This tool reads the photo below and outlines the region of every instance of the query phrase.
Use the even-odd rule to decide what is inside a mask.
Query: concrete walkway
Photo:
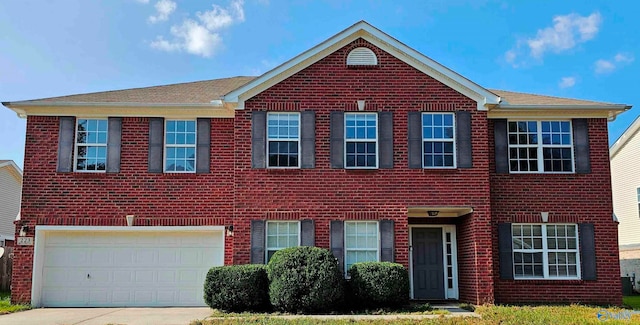
[[[67,325],[103,325],[108,324],[121,325],[187,325],[196,320],[215,320],[221,318],[211,317],[212,311],[209,307],[183,308],[173,307],[175,308],[41,308],[4,315],[0,315],[0,325],[40,325],[44,324]],[[294,315],[272,316],[268,317],[285,319],[308,318],[320,320],[344,319],[365,320],[381,319],[385,320],[406,319],[425,319],[442,317],[438,315],[397,314],[395,315]],[[454,305],[437,305],[433,308],[447,310],[451,313],[443,317],[480,317],[478,314],[461,309]]]
[[[187,325],[194,320],[202,320],[210,316],[212,312],[210,308],[206,307],[198,307],[194,308],[41,308],[4,315],[0,315],[0,325],[41,325],[45,324],[66,325],[95,325],[116,324],[139,325]]]

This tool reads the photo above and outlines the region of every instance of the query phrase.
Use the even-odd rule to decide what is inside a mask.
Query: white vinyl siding
[[[15,227],[13,223],[20,210],[21,196],[21,181],[19,180],[18,173],[12,166],[6,166],[0,168],[0,235],[3,239],[7,237],[14,239],[15,233]]]
[[[625,144],[611,159],[611,172],[612,182],[613,204],[614,212],[619,222],[618,229],[619,241],[619,245],[623,246],[634,245],[640,245],[640,206],[640,202],[638,196],[638,188],[640,188],[640,131],[635,133],[625,135],[630,137]]]

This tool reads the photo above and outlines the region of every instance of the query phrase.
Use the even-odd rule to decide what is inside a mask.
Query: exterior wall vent
[[[347,59],[347,66],[375,66],[378,64],[377,57],[373,51],[365,47],[359,47],[354,49],[348,54]]]

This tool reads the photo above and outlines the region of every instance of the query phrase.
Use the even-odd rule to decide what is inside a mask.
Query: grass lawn
[[[514,324],[512,325],[529,324],[539,325],[554,324],[640,324],[640,314],[631,315],[631,311],[618,308],[610,308],[576,305],[569,306],[478,306],[476,312],[483,318],[463,318],[459,317],[447,318],[443,314],[434,319],[402,319],[394,320],[393,324],[431,324],[454,325],[470,324],[475,325]],[[357,323],[368,324],[389,324],[389,319],[355,321],[348,319],[322,320],[305,317],[290,319],[285,319],[262,314],[237,314],[232,317],[207,321],[196,321],[191,325],[230,324],[351,324]],[[632,317],[629,319],[614,320],[614,316]],[[600,320],[598,316],[599,311],[602,315]],[[215,316],[220,317],[220,313]]]
[[[623,297],[623,301],[625,305],[635,310],[640,310],[640,295],[637,295],[633,296],[627,296]]]
[[[10,301],[10,292],[0,292],[0,314],[6,314],[24,310],[30,309],[30,306],[24,305],[12,305]]]

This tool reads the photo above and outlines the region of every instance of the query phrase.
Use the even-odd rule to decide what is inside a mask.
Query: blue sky
[[[445,0],[429,1],[323,1],[233,0],[194,1],[180,0],[121,0],[99,1],[73,0],[6,0],[0,2],[0,101],[10,101],[246,75],[260,75],[361,20],[365,20],[404,43],[484,87],[625,104],[640,106],[640,67],[635,58],[640,55],[640,39],[637,28],[640,1],[482,1]],[[25,128],[26,122],[4,107],[0,107],[0,159],[11,159],[23,166]],[[638,114],[640,108],[636,107],[620,116],[610,125],[610,142],[614,142]]]

